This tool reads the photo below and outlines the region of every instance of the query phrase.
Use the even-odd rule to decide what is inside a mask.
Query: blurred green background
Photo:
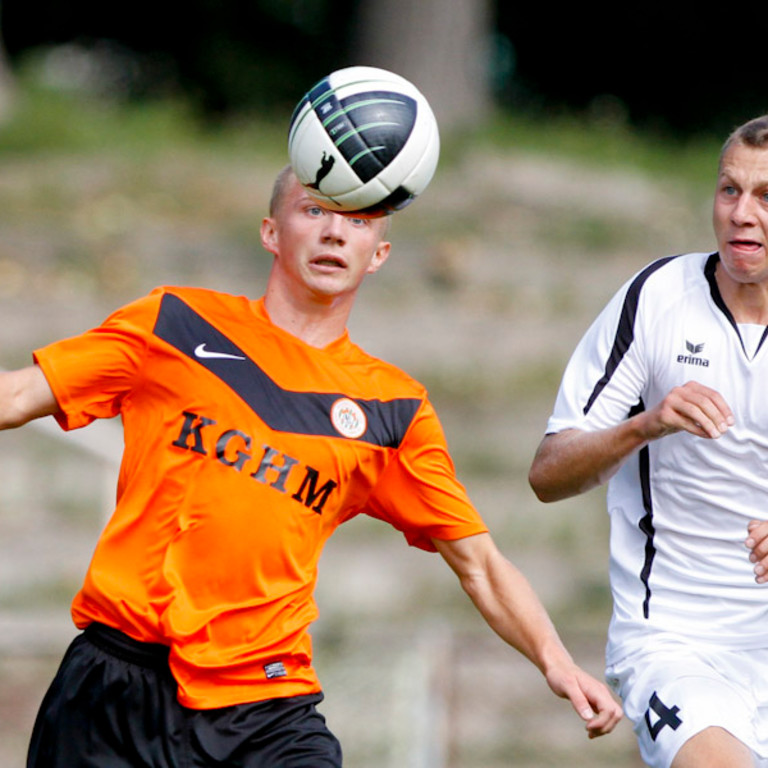
[[[720,40],[713,12],[601,20],[577,10],[519,9],[480,0],[430,0],[417,3],[305,0],[240,3],[197,0],[163,13],[144,1],[120,8],[93,3],[1,2],[0,23],[5,49],[0,99],[0,366],[27,365],[32,348],[98,324],[112,309],[160,284],[191,284],[255,296],[262,292],[270,257],[260,249],[258,232],[275,173],[286,161],[285,133],[293,104],[310,85],[333,68],[360,63],[385,66],[412,78],[434,104],[444,139],[441,163],[430,189],[392,222],[393,258],[365,287],[350,323],[353,340],[425,381],[443,421],[458,471],[504,552],[529,575],[577,659],[599,678],[610,602],[607,580],[607,522],[601,491],[548,507],[535,501],[526,474],[571,349],[604,302],[633,272],[658,255],[711,248],[709,201],[719,143],[731,126],[766,110],[754,52],[712,56]],[[611,736],[589,744],[570,706],[552,697],[537,671],[492,635],[438,557],[409,549],[398,534],[375,521],[355,520],[337,533],[323,557],[318,595],[322,615],[313,632],[330,725],[343,740],[349,768],[495,768],[503,766],[638,766],[634,740],[626,722]],[[73,631],[67,610],[114,497],[120,428],[109,422],[66,436],[45,420],[0,440],[0,765],[21,765],[36,708]]]

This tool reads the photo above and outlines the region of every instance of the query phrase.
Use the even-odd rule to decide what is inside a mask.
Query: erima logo
[[[703,351],[704,347],[704,343],[694,344],[686,339],[686,347],[688,354],[681,354],[677,356],[677,363],[686,364],[697,366],[708,367],[710,362],[707,358],[698,357]]]
[[[202,359],[222,359],[243,360],[247,359],[243,356],[235,355],[233,354],[208,350],[205,343],[201,343],[195,348],[194,353],[197,358]]]

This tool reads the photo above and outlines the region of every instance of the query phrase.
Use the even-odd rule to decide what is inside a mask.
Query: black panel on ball
[[[363,183],[373,178],[386,168],[403,147],[411,133],[416,119],[417,105],[415,100],[402,94],[382,91],[361,92],[340,100],[325,87],[314,88],[309,95],[319,120],[344,159]]]
[[[384,199],[369,207],[355,212],[360,214],[369,216],[390,214],[402,209],[412,202],[415,198],[414,194],[403,187],[398,187]]]
[[[374,177],[390,164],[406,143],[415,124],[417,107],[415,100],[398,93],[371,92],[352,95],[342,101],[347,117],[355,129],[355,133],[349,135],[337,146],[362,182],[366,182]]]

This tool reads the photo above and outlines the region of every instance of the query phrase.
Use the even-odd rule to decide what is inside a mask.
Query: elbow
[[[541,469],[538,462],[534,461],[528,475],[528,480],[529,484],[539,501],[546,503],[554,502],[563,498],[562,495],[558,494],[556,486],[551,481],[547,473]]]
[[[559,501],[577,494],[579,490],[573,487],[574,479],[572,471],[574,456],[572,451],[567,450],[576,430],[567,430],[560,433],[547,434],[538,447],[528,474],[529,484],[536,496],[541,502],[548,503]]]

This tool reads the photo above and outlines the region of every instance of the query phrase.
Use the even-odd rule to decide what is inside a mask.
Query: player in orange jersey
[[[269,216],[262,221],[262,243],[275,256],[264,298],[257,301],[197,289],[164,287],[114,313],[99,328],[35,351],[35,366],[0,376],[0,428],[10,428],[52,414],[66,430],[83,426],[96,418],[122,415],[125,443],[116,508],[99,541],[83,585],[72,605],[73,621],[84,631],[73,643],[43,703],[32,738],[28,766],[54,768],[89,766],[274,766],[282,768],[330,768],[341,765],[341,749],[315,707],[323,695],[312,665],[308,626],[317,616],[313,593],[321,548],[338,525],[363,512],[391,523],[412,545],[441,553],[493,630],[537,665],[555,694],[570,699],[592,738],[613,730],[621,711],[606,688],[574,664],[525,577],[501,554],[455,476],[439,422],[422,386],[396,368],[367,355],[350,341],[345,327],[360,283],[387,260],[386,221],[332,213],[318,206],[286,168],[277,178]]]

